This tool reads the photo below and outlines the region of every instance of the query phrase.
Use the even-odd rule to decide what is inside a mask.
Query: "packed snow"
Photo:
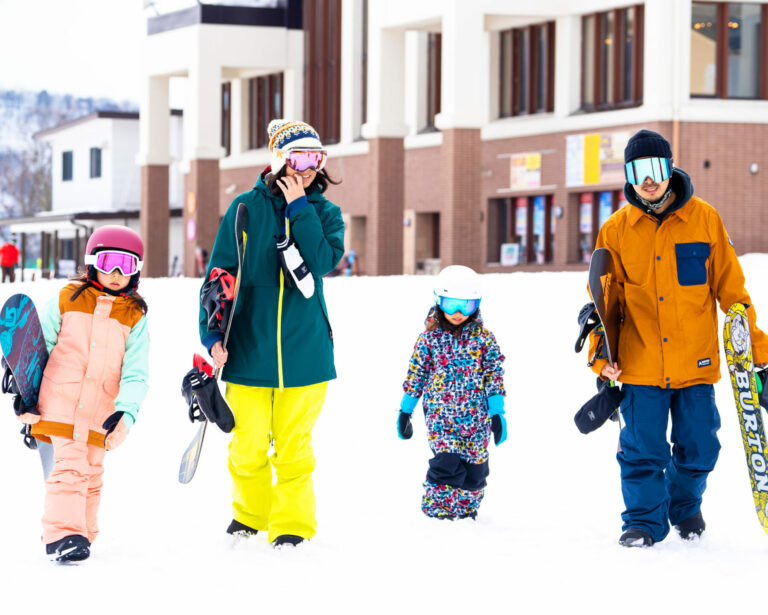
[[[616,451],[619,428],[613,422],[584,437],[571,420],[579,406],[594,393],[594,379],[586,366],[587,352],[574,353],[578,309],[587,301],[585,272],[485,274],[482,313],[506,357],[508,441],[490,452],[491,474],[477,521],[427,520],[420,511],[421,486],[430,456],[421,411],[415,412],[415,435],[409,442],[397,439],[395,423],[407,362],[431,301],[431,276],[327,278],[324,290],[334,331],[338,379],[332,383],[314,436],[318,529],[317,537],[296,549],[273,550],[263,535],[237,544],[224,532],[231,518],[226,435],[209,428],[197,476],[186,486],[176,481],[180,457],[195,432],[180,394],[180,381],[199,346],[196,326],[199,279],[143,279],[140,289],[148,301],[151,336],[151,389],[127,442],[107,455],[99,534],[90,559],[75,567],[49,563],[39,538],[44,488],[38,455],[24,448],[8,395],[0,400],[0,459],[3,463],[1,613],[276,613],[461,612],[548,613],[552,612],[635,613],[749,608],[765,590],[768,540],[755,515],[733,399],[727,377],[715,387],[722,420],[720,461],[711,476],[702,509],[709,528],[700,542],[684,543],[674,532],[650,550],[619,547],[622,504]],[[741,259],[761,326],[768,331],[768,288],[763,284],[768,255],[747,255]],[[26,292],[40,305],[58,292],[63,280],[0,285],[0,302],[14,292]]]

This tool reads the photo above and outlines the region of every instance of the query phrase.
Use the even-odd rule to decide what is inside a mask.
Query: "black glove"
[[[234,294],[235,278],[225,270],[220,268],[214,268],[211,272],[209,281],[204,284],[201,290],[200,301],[208,316],[207,327],[209,332],[215,331],[224,332],[230,320]]]
[[[40,413],[36,406],[27,406],[22,399],[21,395],[17,394],[14,397],[13,405],[16,416],[20,416],[23,414],[27,413],[36,415],[40,416]]]
[[[601,381],[598,377],[599,387],[599,392],[584,404],[580,410],[575,415],[574,420],[580,432],[586,434],[591,432],[603,425],[606,420],[610,419],[615,421],[619,419],[617,410],[621,403],[623,397],[623,393],[617,385],[611,386],[609,381]]]
[[[413,435],[413,427],[410,419],[412,414],[402,411],[400,411],[398,418],[398,422],[397,426],[398,434],[401,439],[410,439]]]
[[[189,416],[191,421],[206,419],[214,423],[225,433],[229,433],[234,427],[235,421],[232,413],[228,405],[222,396],[215,378],[207,374],[197,367],[193,367],[184,377],[182,383],[182,394],[189,406]]]
[[[109,416],[103,423],[102,428],[106,430],[105,436],[113,432],[117,426],[124,413],[123,411],[116,411]]]
[[[491,428],[496,446],[497,446],[506,440],[507,435],[506,420],[503,414],[496,414],[491,416]]]

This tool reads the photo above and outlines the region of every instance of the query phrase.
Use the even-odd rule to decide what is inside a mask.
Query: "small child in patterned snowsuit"
[[[421,396],[424,409],[430,448],[435,455],[429,463],[421,509],[426,516],[445,519],[475,518],[484,493],[488,472],[488,446],[492,432],[497,446],[506,439],[506,422],[504,412],[503,356],[494,336],[483,324],[478,310],[481,296],[479,276],[469,268],[451,265],[439,274],[435,291],[436,305],[430,310],[426,322],[426,329],[417,340],[403,387],[405,393],[401,402],[398,420],[398,435],[407,440],[413,433],[410,417]]]

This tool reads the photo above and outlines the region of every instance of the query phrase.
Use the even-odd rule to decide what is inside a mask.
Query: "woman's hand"
[[[216,342],[211,349],[211,355],[214,361],[215,366],[219,369],[223,367],[227,361],[228,357],[228,353],[223,347],[222,342]]]
[[[283,193],[287,203],[289,204],[295,200],[305,195],[302,176],[298,174],[291,176],[286,175],[286,176],[277,180],[277,184]]]

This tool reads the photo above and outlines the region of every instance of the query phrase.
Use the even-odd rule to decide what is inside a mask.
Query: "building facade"
[[[768,135],[768,2],[619,1],[521,0],[276,0],[268,7],[199,6],[148,19],[145,94],[141,109],[142,225],[153,260],[167,262],[160,239],[167,209],[160,206],[167,191],[169,79],[186,78],[183,162],[185,273],[194,274],[194,250],[210,250],[220,218],[235,195],[249,189],[269,161],[265,135],[266,124],[274,117],[302,119],[316,126],[329,152],[328,172],[343,182],[329,189],[328,196],[341,207],[347,224],[347,247],[358,255],[357,272],[372,275],[429,272],[450,264],[465,264],[483,272],[581,268],[590,255],[601,222],[623,204],[623,149],[630,134],[643,127],[663,133],[673,146],[675,164],[691,174],[696,193],[719,209],[739,253],[768,250],[768,240],[760,231],[762,196],[768,188],[768,164],[762,144]]]

